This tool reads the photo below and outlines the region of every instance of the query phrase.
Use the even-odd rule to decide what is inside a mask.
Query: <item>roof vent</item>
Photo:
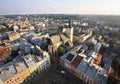
[[[9,70],[9,67],[6,67],[6,70]]]
[[[0,74],[3,74],[5,72],[1,71],[0,70]]]

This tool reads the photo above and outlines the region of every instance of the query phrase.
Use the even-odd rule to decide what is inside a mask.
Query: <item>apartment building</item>
[[[83,80],[85,83],[90,84],[105,84],[107,83],[108,75],[109,77],[109,72],[111,64],[112,60],[111,62],[112,59],[105,57],[98,53],[92,50],[88,50],[87,48],[83,48],[82,45],[78,45],[80,46],[77,46],[62,56],[60,58],[60,64],[69,71],[77,77]],[[100,65],[101,61],[104,61],[105,65],[104,63],[104,66],[102,66]],[[107,59],[111,60],[109,61],[105,60]],[[81,52],[82,51],[84,52]]]

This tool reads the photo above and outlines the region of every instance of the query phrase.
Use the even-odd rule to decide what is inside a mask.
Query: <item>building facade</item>
[[[6,64],[2,67],[0,69],[0,74],[1,82],[4,82],[4,84],[20,84],[24,82],[22,81],[26,81],[32,74],[33,77],[35,72],[42,73],[42,71],[46,70],[51,64],[50,59],[50,58],[49,54],[45,51],[44,51],[38,56],[33,55],[31,54],[27,55],[20,57],[22,56],[18,56],[14,59],[13,60],[13,61]]]
[[[110,67],[111,63],[111,60],[112,59],[104,57],[98,53],[94,51],[86,49],[85,51],[81,53],[81,51],[85,49],[84,47],[83,49],[83,45],[78,45],[80,46],[77,46],[62,56],[60,58],[60,64],[74,75],[84,81],[84,83],[91,84],[106,84],[107,82],[107,81],[109,74]],[[103,66],[100,66],[101,61],[104,61],[105,62],[105,66],[101,67]],[[108,62],[109,61],[105,61],[105,59],[109,59],[110,61]]]

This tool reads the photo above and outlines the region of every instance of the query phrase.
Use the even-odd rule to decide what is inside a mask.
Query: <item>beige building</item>
[[[46,70],[50,65],[51,67],[50,57],[47,52],[44,51],[43,53],[45,53],[43,55],[47,57],[44,57],[44,61],[42,57],[41,59],[41,56],[36,56],[34,57],[37,62],[36,64],[37,68],[38,73],[39,72],[43,72],[41,71]]]
[[[25,56],[23,56],[24,61],[25,61],[29,69],[31,74],[37,71],[42,71],[46,69],[51,65],[50,58],[49,54],[45,51],[44,51],[38,56],[30,54]]]
[[[63,34],[59,34],[61,35],[55,35],[51,37],[50,38],[49,43],[50,45],[48,47],[48,52],[51,54],[56,54],[57,52],[58,47],[62,45],[66,45],[64,44],[68,43],[70,48],[71,47],[73,46],[72,43],[71,43],[69,38]]]
[[[4,84],[20,84],[24,81],[27,80],[28,77],[33,74],[37,71],[37,72],[42,73],[43,70],[45,70],[51,65],[50,58],[49,54],[45,51],[44,51],[38,56],[32,55],[30,54],[22,57],[18,56],[14,59],[13,58],[13,62],[10,62],[6,64],[2,67],[0,69],[0,77],[1,81],[0,82],[4,82]]]
[[[37,64],[35,63],[37,63],[35,59],[34,60],[34,55],[28,54],[30,55],[23,56],[23,58],[28,67],[30,71],[30,73],[34,73],[34,72],[37,68]]]
[[[84,43],[87,39],[91,37],[93,32],[91,30],[87,30],[87,31],[81,34],[75,35],[73,37],[74,41],[76,41],[80,43]]]
[[[7,32],[9,40],[11,41],[18,40],[16,39],[20,38],[20,34],[16,32]]]
[[[2,67],[0,69],[0,73],[1,71],[0,76],[1,80],[5,83],[3,84],[19,84],[23,82],[30,74],[30,71],[29,70],[23,61],[21,61],[14,63],[15,62],[11,62],[6,64]]]

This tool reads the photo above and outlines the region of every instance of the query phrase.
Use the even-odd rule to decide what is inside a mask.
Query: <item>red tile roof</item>
[[[83,59],[83,57],[77,56],[72,62],[71,64],[76,68],[77,68],[77,67]]]
[[[34,56],[34,58],[37,62],[41,61],[36,57],[38,56]]]
[[[0,54],[6,54],[10,53],[10,48],[6,47],[8,48],[1,48],[0,50]]]
[[[4,60],[4,58],[2,57],[0,57],[0,62],[3,62]]]
[[[101,54],[97,54],[97,55],[94,62],[95,64],[99,65],[101,61],[102,57],[102,55]]]
[[[102,57],[102,55],[101,54],[97,54],[96,58],[94,58],[98,61],[101,61]]]

